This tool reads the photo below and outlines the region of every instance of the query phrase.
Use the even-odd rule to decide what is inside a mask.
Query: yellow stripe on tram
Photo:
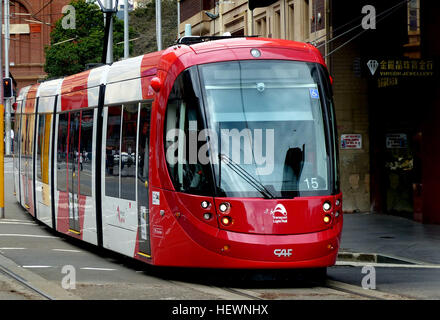
[[[67,231],[74,233],[78,235],[82,234],[81,233],[75,230],[71,229],[70,229]]]
[[[146,254],[141,252],[138,252],[138,255],[145,256],[143,257],[151,258],[151,255]]]

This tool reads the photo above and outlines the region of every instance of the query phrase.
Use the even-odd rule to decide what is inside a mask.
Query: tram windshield
[[[325,120],[325,106],[323,102],[325,91],[320,83],[317,64],[294,61],[267,60],[244,60],[198,65],[198,72],[187,73],[187,79],[181,78],[183,88],[188,87],[188,83],[192,83],[193,89],[182,89],[187,96],[183,104],[186,115],[182,120],[182,107],[172,118],[177,127],[184,127],[191,137],[191,128],[197,131],[199,149],[194,146],[192,152],[190,138],[186,136],[187,148],[180,138],[180,143],[175,143],[177,149],[186,149],[186,158],[198,156],[197,164],[192,170],[188,164],[169,166],[173,179],[177,183],[179,191],[204,194],[214,192],[216,196],[235,197],[290,198],[297,196],[328,194],[333,191],[330,172],[332,166],[328,144],[333,142],[327,138]],[[206,152],[200,144],[205,138],[208,142],[210,151]],[[191,114],[190,109],[197,104],[202,111]],[[200,174],[190,174],[190,179],[185,182],[185,178],[191,170]],[[201,128],[207,125],[206,132],[201,135]],[[201,159],[205,153],[209,157],[208,161]],[[194,81],[193,77],[199,77],[201,81]],[[195,97],[188,100],[188,94]],[[211,188],[208,184],[213,184],[216,188]],[[185,127],[183,121],[188,122]]]

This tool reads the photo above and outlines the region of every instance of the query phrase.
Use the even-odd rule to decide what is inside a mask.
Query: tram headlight
[[[201,203],[201,207],[204,209],[208,209],[210,207],[210,203],[209,202],[205,200],[206,201],[202,201]]]
[[[328,224],[328,222],[329,224],[331,220],[331,216],[329,215],[325,215],[323,219],[324,223]]]
[[[341,205],[340,204],[340,199],[336,199],[335,204],[337,206]]]
[[[205,220],[210,220],[212,216],[211,213],[205,213],[203,216]]]
[[[220,212],[224,213],[228,211],[230,208],[230,204],[226,202],[222,203],[219,206],[219,208]]]
[[[338,210],[335,214],[335,217],[337,217],[341,214],[340,213]]]
[[[323,206],[323,210],[327,212],[328,211],[331,209],[331,203],[327,201],[325,202],[324,202]]]
[[[229,226],[232,222],[232,218],[228,216],[225,216],[221,218],[221,223],[225,226]]]

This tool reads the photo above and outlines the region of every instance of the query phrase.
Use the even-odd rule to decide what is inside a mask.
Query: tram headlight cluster
[[[326,214],[323,219],[324,223],[329,224],[331,221],[331,216],[328,214]]]
[[[221,218],[221,223],[225,226],[229,226],[232,222],[232,218],[228,216],[225,216]]]
[[[225,203],[221,203],[219,206],[219,208],[220,212],[224,213],[228,212],[230,208],[230,204],[227,202],[223,202]]]
[[[204,209],[208,209],[210,207],[210,203],[209,202],[205,200],[206,201],[202,201],[201,203],[201,207]]]
[[[331,207],[331,203],[327,201],[325,202],[324,202],[323,206],[323,210],[326,212],[330,211],[332,206]]]

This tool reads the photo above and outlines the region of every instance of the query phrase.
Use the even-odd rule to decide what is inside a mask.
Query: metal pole
[[[108,39],[107,52],[106,63],[109,64],[113,63],[113,24],[112,13],[109,12],[105,14],[108,15],[112,16],[111,17],[108,22],[109,22],[109,32]],[[106,0],[105,3],[106,10],[107,9],[111,9],[112,7],[113,1],[111,0]]]
[[[125,59],[129,58],[129,24],[128,5],[128,0],[124,0],[124,57]]]
[[[5,217],[4,192],[4,144],[0,142],[0,219],[4,219]],[[0,90],[0,136],[4,137],[4,120],[3,115],[4,117],[3,96],[3,85],[1,85]],[[2,40],[3,32],[0,32],[0,74],[3,78],[2,57]],[[2,1],[0,1],[0,26],[3,20],[2,17]]]
[[[179,33],[180,27],[180,0],[177,0],[177,38],[180,38],[180,31]]]
[[[5,15],[5,77],[9,77],[10,72],[9,71],[9,59],[10,29],[10,25],[9,0],[5,0],[5,11],[4,9]],[[5,132],[6,136],[5,143],[5,152],[8,157],[11,153],[11,98],[7,98],[5,101]]]
[[[161,51],[162,49],[162,39],[161,20],[161,0],[156,0],[156,34],[158,51]]]

